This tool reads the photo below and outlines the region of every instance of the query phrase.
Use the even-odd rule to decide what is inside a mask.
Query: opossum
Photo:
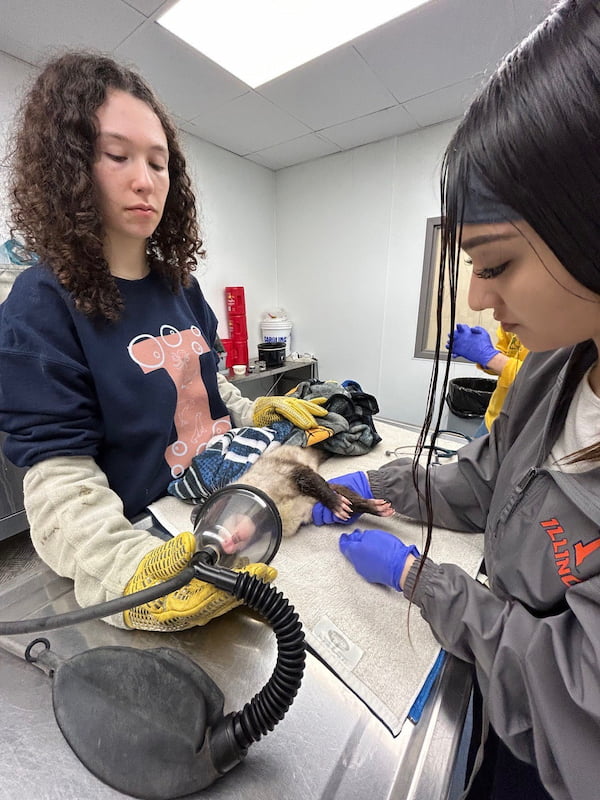
[[[354,513],[370,513],[382,516],[389,516],[395,512],[386,500],[364,498],[345,486],[329,483],[315,470],[329,455],[323,451],[284,444],[261,456],[240,479],[240,483],[261,489],[273,500],[281,516],[284,536],[291,536],[297,532],[300,526],[312,521],[312,508],[318,500],[342,519],[347,519]]]

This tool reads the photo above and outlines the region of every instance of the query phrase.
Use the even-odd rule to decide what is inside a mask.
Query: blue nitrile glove
[[[461,356],[471,361],[486,367],[493,357],[500,352],[492,343],[489,333],[483,327],[479,326],[471,327],[465,324],[458,323],[455,328],[454,337],[452,348],[452,357]],[[450,348],[450,335],[446,344],[446,349]]]
[[[399,581],[407,559],[408,555],[412,555],[416,558],[421,555],[414,545],[407,546],[398,538],[392,534],[381,530],[369,530],[361,531],[357,529],[350,534],[341,534],[339,542],[340,550],[353,565],[358,573],[369,582],[387,585],[396,590],[401,591]]]
[[[373,497],[366,473],[361,471],[346,474],[339,477],[330,479],[327,483],[334,483],[342,485],[354,491],[363,497],[371,500]],[[329,509],[318,501],[313,508],[312,515],[313,523],[318,526],[326,524],[348,524],[358,519],[361,513],[357,513],[345,520],[338,517]]]

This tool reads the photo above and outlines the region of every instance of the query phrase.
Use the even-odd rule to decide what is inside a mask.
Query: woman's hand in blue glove
[[[339,542],[340,550],[353,565],[357,572],[369,582],[387,585],[398,591],[403,591],[399,581],[408,559],[418,558],[420,554],[415,545],[406,545],[398,538],[392,534],[381,530],[356,530],[349,534],[341,534]]]
[[[483,327],[479,326],[471,327],[467,325],[458,323],[455,328],[452,346],[452,357],[461,356],[484,367],[500,352],[492,343],[489,333]],[[446,344],[446,349],[450,349],[450,335]]]
[[[369,499],[373,498],[366,472],[358,471],[330,479],[327,483],[333,483],[341,485],[351,489],[363,497]],[[360,515],[358,512],[345,519],[335,516],[334,512],[318,501],[313,508],[312,515],[313,523],[318,526],[326,524],[348,524],[356,520]]]

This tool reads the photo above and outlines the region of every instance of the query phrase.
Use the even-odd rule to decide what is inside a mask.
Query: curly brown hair
[[[151,268],[163,274],[174,293],[190,283],[190,272],[196,268],[196,254],[203,254],[196,213],[195,199],[175,127],[165,109],[139,75],[104,55],[70,51],[50,61],[37,77],[23,101],[17,116],[11,159],[12,174],[11,197],[12,234],[21,238],[29,251],[36,254],[71,294],[78,310],[88,315],[117,320],[123,309],[122,297],[103,253],[103,227],[92,171],[98,127],[96,113],[111,89],[122,90],[147,103],[161,122],[168,142],[170,187],[160,223],[146,245]]]

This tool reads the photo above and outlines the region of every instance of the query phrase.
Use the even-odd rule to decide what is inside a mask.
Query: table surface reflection
[[[469,666],[453,658],[448,658],[417,726],[407,721],[396,738],[322,662],[309,652],[303,684],[290,710],[274,731],[250,748],[246,760],[209,788],[190,797],[209,797],[213,800],[299,800],[314,799],[432,800],[446,798],[470,691]],[[51,678],[22,659],[25,647],[36,635],[0,638],[0,690],[4,720],[0,735],[0,799],[7,800],[28,797],[44,800],[90,800],[126,796],[99,781],[79,762],[60,733],[52,709]],[[241,708],[269,679],[275,662],[276,642],[270,628],[251,611],[238,609],[204,627],[169,635],[114,629],[99,620],[46,633],[54,652],[65,658],[91,647],[117,645],[147,648],[166,646],[182,651],[200,664],[220,686],[225,696],[225,713]],[[71,582],[56,576],[31,552],[21,573],[0,585],[1,618],[12,619],[58,613],[76,608]]]

